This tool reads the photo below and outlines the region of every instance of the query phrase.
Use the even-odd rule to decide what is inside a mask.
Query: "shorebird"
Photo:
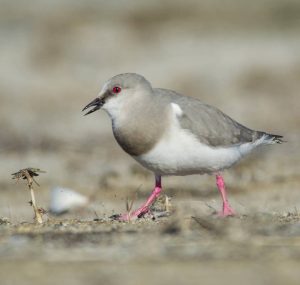
[[[155,88],[141,75],[133,73],[125,73],[114,76],[105,83],[97,98],[84,107],[82,111],[89,110],[85,115],[91,114],[101,108],[105,110],[111,118],[113,134],[121,148],[143,166],[155,174],[155,187],[146,202],[129,216],[125,214],[118,217],[122,220],[141,217],[149,212],[149,208],[162,191],[161,176],[180,176],[198,174],[212,174],[216,176],[216,184],[221,195],[223,206],[219,216],[230,216],[236,214],[228,202],[222,171],[232,166],[259,146],[278,143],[282,143],[282,136],[250,129],[237,122],[216,108],[191,97],[184,96],[172,90]]]

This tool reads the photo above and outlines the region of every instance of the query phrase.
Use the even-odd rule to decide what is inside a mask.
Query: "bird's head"
[[[107,111],[111,115],[115,112],[120,110],[124,106],[134,98],[144,96],[142,95],[151,93],[152,88],[150,83],[142,76],[134,73],[123,73],[115,76],[108,80],[103,86],[97,98],[96,98],[84,107],[82,111],[84,111],[91,108],[85,115],[93,113],[101,108]]]

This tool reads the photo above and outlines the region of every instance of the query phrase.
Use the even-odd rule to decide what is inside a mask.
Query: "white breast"
[[[231,166],[242,158],[246,154],[250,152],[257,144],[247,143],[240,145],[236,145],[229,147],[218,147],[220,148],[211,147],[202,143],[188,130],[182,129],[178,121],[177,116],[182,116],[182,109],[176,104],[172,103],[171,122],[171,126],[154,148],[147,153],[134,158],[145,167],[157,174],[164,175],[184,175],[210,173],[216,172],[222,170]]]

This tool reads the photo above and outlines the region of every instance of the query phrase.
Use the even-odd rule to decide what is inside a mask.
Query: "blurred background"
[[[0,0],[0,135],[0,268],[1,284],[67,284],[117,284],[199,284],[199,280],[207,284],[299,284],[300,236],[299,218],[300,206],[300,0],[206,0],[124,1],[86,0],[82,1],[60,0],[18,1]],[[96,97],[104,82],[111,77],[122,72],[134,72],[142,74],[156,87],[169,88],[216,106],[235,119],[251,128],[285,136],[287,143],[262,149],[232,169],[225,172],[230,202],[241,216],[231,219],[217,219],[211,214],[222,207],[213,176],[168,177],[163,180],[164,192],[172,198],[171,203],[177,211],[171,217],[154,222],[142,219],[135,223],[101,222],[101,218],[125,211],[125,199],[138,191],[135,207],[148,195],[153,185],[153,177],[122,151],[113,138],[110,119],[103,111],[84,117],[81,109]],[[25,182],[14,183],[10,174],[26,167],[37,167],[48,172],[36,178],[42,187],[35,186],[38,205],[48,210],[50,199],[50,190],[54,187],[67,187],[94,199],[90,209],[54,219],[42,226],[32,224],[33,213],[27,202],[30,198]]]
[[[81,109],[95,97],[105,81],[118,73],[133,72],[142,74],[156,87],[170,88],[189,96],[193,96],[216,106],[240,122],[251,128],[284,135],[289,144],[271,147],[265,152],[260,152],[226,174],[228,183],[233,194],[257,189],[274,182],[299,181],[300,67],[300,2],[296,0],[224,1],[211,0],[189,1],[101,1],[97,0],[73,1],[68,0],[2,1],[0,12],[0,38],[1,44],[0,63],[0,126],[1,130],[0,145],[0,176],[1,196],[0,215],[21,221],[31,216],[31,210],[25,203],[28,195],[22,183],[16,185],[10,178],[10,174],[24,167],[38,167],[48,172],[39,179],[41,186],[38,198],[46,208],[49,201],[49,190],[55,186],[69,187],[87,195],[96,193],[99,203],[106,199],[117,201],[136,190],[140,186],[141,197],[149,191],[153,183],[153,178],[120,149],[112,136],[110,118],[102,111],[84,118]],[[167,178],[165,183],[167,193],[173,195],[197,195],[201,198],[216,194],[213,177],[197,176],[193,178]],[[20,213],[10,210],[15,204],[19,205]],[[103,211],[110,213],[114,209],[107,204]]]

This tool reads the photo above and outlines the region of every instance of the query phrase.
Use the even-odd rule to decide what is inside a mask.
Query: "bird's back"
[[[161,100],[168,104],[173,103],[177,104],[182,109],[182,115],[178,117],[181,127],[188,130],[196,136],[199,140],[201,142],[213,147],[225,147],[233,145],[246,143],[250,142],[254,142],[259,139],[264,135],[268,135],[265,132],[255,131],[240,124],[218,109],[210,105],[206,104],[195,98],[183,96],[171,90],[163,89],[154,89],[156,96],[160,96]]]

